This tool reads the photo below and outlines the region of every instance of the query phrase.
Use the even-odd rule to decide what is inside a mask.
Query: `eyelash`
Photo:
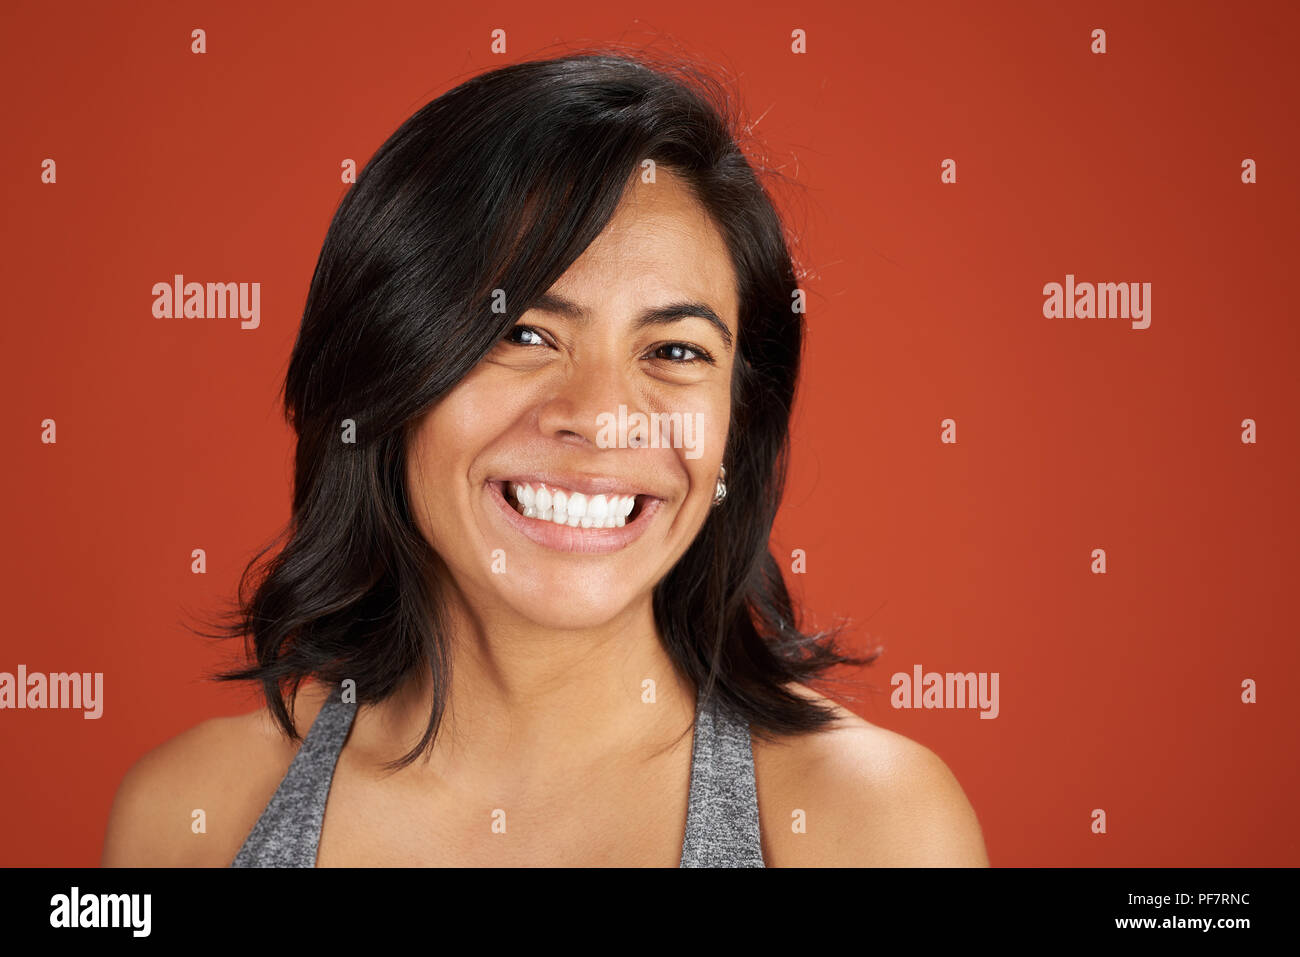
[[[698,358],[688,359],[664,359],[673,364],[685,366],[701,361],[715,366],[716,361],[712,354],[703,348],[686,342],[672,341],[655,346],[655,352],[670,347],[678,347],[695,354]],[[515,326],[505,334],[501,341],[520,346],[537,345],[546,343],[526,343],[514,342],[511,337],[521,330],[530,332],[544,339],[540,332],[532,326],[520,324]]]

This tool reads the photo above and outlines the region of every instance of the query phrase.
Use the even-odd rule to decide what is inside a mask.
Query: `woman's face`
[[[739,318],[735,274],[723,237],[682,180],[661,168],[653,185],[636,180],[605,230],[549,291],[547,300],[523,315],[508,336],[419,421],[408,452],[407,479],[411,505],[425,536],[478,616],[507,611],[546,628],[573,629],[602,625],[643,600],[691,544],[710,511],[730,421],[730,385]]]

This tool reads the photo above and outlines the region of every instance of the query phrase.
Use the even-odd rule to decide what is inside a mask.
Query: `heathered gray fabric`
[[[697,701],[696,718],[686,831],[680,863],[680,867],[765,867],[761,851],[757,798],[749,727],[716,702],[706,707],[702,696]]]
[[[749,727],[717,704],[706,707],[702,696],[697,700],[686,830],[680,861],[680,867],[765,867],[759,839],[759,819]],[[342,701],[337,686],[328,696],[280,784],[232,862],[231,867],[314,867],[327,798],[337,760],[349,733],[356,707]]]
[[[352,724],[356,706],[342,701],[339,688],[335,687],[325,700],[284,777],[233,861],[231,867],[314,867],[326,802],[336,763]]]

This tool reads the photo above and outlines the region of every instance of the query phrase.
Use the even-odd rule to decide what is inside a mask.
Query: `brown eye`
[[[502,341],[520,345],[545,345],[545,340],[536,329],[525,325],[515,325],[502,337]]]
[[[701,361],[714,365],[713,357],[706,351],[699,347],[680,342],[662,344],[654,349],[654,356],[676,364],[690,364]]]

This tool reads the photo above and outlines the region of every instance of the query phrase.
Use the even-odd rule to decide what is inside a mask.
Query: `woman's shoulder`
[[[101,866],[228,866],[286,772],[301,742],[290,742],[265,706],[247,713],[208,719],[178,734],[144,754],[123,774],[109,814]],[[305,736],[324,700],[325,688],[315,683],[301,687],[292,713],[298,734]]]
[[[789,689],[834,711],[839,720],[826,731],[763,740],[754,735],[753,750],[765,857],[769,866],[988,866],[980,824],[966,795],[946,764],[930,749],[898,733],[873,725],[826,697],[802,685],[792,684]]]

